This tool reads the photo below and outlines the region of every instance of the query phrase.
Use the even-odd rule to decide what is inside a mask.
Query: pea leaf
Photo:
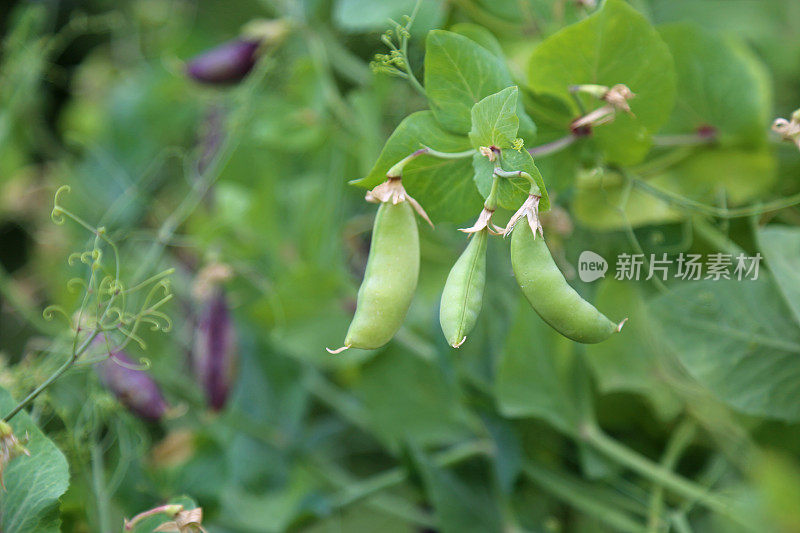
[[[408,192],[422,204],[434,222],[448,221],[461,222],[470,218],[481,209],[482,201],[473,184],[469,158],[461,159],[441,159],[422,155],[408,164],[404,169],[403,182]],[[425,145],[442,152],[457,152],[470,149],[469,138],[444,131],[436,121],[431,111],[421,111],[408,116],[398,126],[387,141],[377,161],[366,177],[350,182],[369,189],[386,180],[386,172],[400,160]]]
[[[435,511],[437,529],[443,533],[458,533],[469,532],[482,533],[501,532],[503,528],[497,500],[492,493],[489,476],[481,468],[471,468],[462,474],[438,467],[418,451],[414,458]]]
[[[473,148],[478,149],[483,146],[495,146],[501,148],[510,148],[517,135],[519,128],[519,120],[516,114],[519,90],[515,85],[486,97],[472,107],[471,114],[472,125],[469,135]]]
[[[780,226],[770,226],[758,231],[758,241],[767,261],[770,270],[786,302],[793,314],[796,322],[800,326],[800,229]]]
[[[649,399],[653,408],[666,420],[672,417],[681,409],[681,404],[671,387],[667,377],[675,373],[678,365],[672,353],[665,348],[660,328],[653,318],[641,289],[636,283],[616,281],[612,279],[603,279],[596,294],[595,303],[600,308],[613,310],[613,316],[628,317],[624,335],[614,335],[604,342],[586,346],[587,362],[596,377],[600,391],[606,393],[624,391],[638,393]]]
[[[621,83],[627,85],[637,96],[628,102],[635,117],[619,112],[613,123],[597,127],[593,135],[609,162],[626,165],[640,162],[649,150],[651,136],[667,121],[674,102],[675,92],[675,74],[669,50],[656,31],[645,18],[621,0],[607,0],[601,9],[582,21],[563,29],[545,40],[533,51],[529,66],[529,83],[535,91],[559,96],[569,102],[576,117],[579,112],[577,105],[570,101],[569,87],[578,84],[597,84],[611,86]],[[597,100],[587,98],[584,103],[591,109],[601,105]]]
[[[591,420],[591,400],[587,394],[589,390],[588,377],[580,360],[575,357],[572,342],[558,334],[538,317],[526,300],[520,298],[518,310],[506,343],[499,360],[494,387],[495,396],[501,414],[510,418],[533,417],[543,419],[558,429],[570,434],[577,433],[582,423]]]
[[[335,4],[333,15],[334,21],[339,28],[352,33],[380,30],[390,27],[390,18],[399,22],[402,16],[409,15],[413,12],[416,0],[395,0],[387,1],[365,0],[338,0]],[[434,27],[438,25],[444,13],[442,0],[429,0],[421,3],[419,11],[415,20],[414,29],[417,30]]]
[[[27,413],[23,411],[16,415],[10,422],[16,436],[21,439],[28,435],[29,440],[26,446],[32,456],[19,456],[11,460],[3,474],[5,490],[0,497],[0,530],[18,533],[55,533],[60,531],[59,505],[58,500],[67,489],[69,482],[69,473],[67,461],[61,451],[39,429]],[[0,409],[4,413],[9,411],[17,404],[6,390],[0,388]]]
[[[719,142],[724,145],[764,145],[767,131],[764,125],[768,123],[771,108],[770,87],[767,74],[754,55],[739,42],[730,37],[722,37],[697,26],[688,24],[673,24],[659,28],[660,34],[670,49],[674,60],[677,79],[676,105],[671,118],[664,131],[675,133],[691,133],[703,126],[710,125],[716,129]]]
[[[800,404],[796,401],[800,393],[800,331],[783,305],[778,305],[780,296],[772,281],[761,272],[758,280],[712,280],[684,283],[652,302],[651,308],[665,329],[665,338],[690,374],[716,396],[733,407],[747,414],[795,422],[800,420]]]
[[[460,404],[455,400],[455,391],[437,367],[430,363],[403,351],[391,348],[367,363],[362,369],[361,378],[354,388],[354,395],[371,408],[366,412],[374,434],[392,446],[408,440],[421,446],[446,444],[454,442],[465,434],[466,429]]]
[[[457,133],[466,134],[471,129],[471,108],[482,99],[514,84],[511,75],[503,59],[471,39],[456,33],[440,30],[434,30],[429,33],[426,42],[425,69],[425,88],[430,106],[437,120],[445,129]],[[534,126],[519,102],[517,111],[521,121],[525,125],[529,135],[533,134]]]
[[[503,50],[497,38],[487,29],[479,25],[471,23],[459,23],[451,26],[450,31],[464,36],[479,44],[491,52],[498,57],[503,58]]]

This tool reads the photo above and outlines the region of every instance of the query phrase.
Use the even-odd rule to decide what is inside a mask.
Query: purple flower
[[[231,84],[241,81],[251,70],[255,65],[257,57],[256,53],[260,45],[260,40],[249,40],[237,39],[222,44],[196,56],[189,61],[186,68],[188,75],[196,81],[209,84]]]
[[[214,410],[219,410],[224,406],[236,374],[238,359],[236,336],[223,288],[215,287],[209,297],[204,300],[203,308],[194,334],[193,368],[197,378],[204,390],[210,407]]]
[[[127,367],[137,365],[123,352],[114,352],[108,359],[98,363],[95,367],[103,383],[117,398],[122,404],[139,417],[150,420],[159,420],[169,408],[158,386],[152,378],[146,371],[133,369]],[[105,342],[101,340],[95,344],[105,346]]]

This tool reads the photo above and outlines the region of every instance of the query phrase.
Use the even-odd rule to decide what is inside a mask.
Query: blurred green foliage
[[[87,531],[120,531],[124,518],[168,502],[201,506],[209,532],[327,531],[721,531],[798,531],[797,496],[800,492],[800,321],[797,301],[800,213],[787,199],[800,192],[800,151],[769,133],[770,122],[800,107],[800,4],[792,0],[609,0],[596,9],[571,0],[421,0],[408,44],[409,69],[425,86],[421,94],[408,80],[369,71],[375,53],[387,53],[380,34],[414,10],[416,2],[391,0],[83,0],[3,5],[0,81],[0,381],[4,411],[46,379],[68,357],[70,338],[60,323],[42,320],[41,310],[51,303],[75,310],[82,295],[66,285],[84,270],[67,265],[68,255],[91,244],[92,236],[77,225],[56,226],[49,220],[53,192],[65,183],[73,190],[61,203],[94,226],[104,226],[122,251],[122,278],[132,284],[171,267],[174,298],[166,307],[176,326],[169,335],[145,330],[146,352],[130,346],[132,359],[146,358],[172,409],[159,424],[139,421],[103,389],[90,365],[72,369],[11,424],[17,433],[28,433],[31,456],[9,464],[0,504],[3,531]],[[471,135],[534,148],[570,135],[570,123],[598,100],[569,93],[570,84],[630,84],[632,115],[622,114],[553,154],[512,156],[521,167],[540,172],[553,206],[544,227],[551,249],[576,290],[613,316],[630,317],[623,333],[600,345],[579,346],[553,332],[529,308],[512,280],[507,241],[490,239],[483,312],[466,345],[454,351],[440,335],[437,308],[443,283],[466,241],[456,228],[476,218],[489,187],[473,160],[420,158],[407,166],[403,181],[438,226],[420,225],[422,260],[419,288],[403,328],[385,349],[330,356],[323,348],[340,345],[367,257],[374,206],[363,201],[364,188],[380,183],[389,167],[423,143],[441,151],[467,151],[477,102],[505,116],[504,126],[486,125]],[[226,263],[235,273],[226,286],[239,338],[239,376],[225,410],[211,414],[187,364],[198,307],[191,293],[205,264]],[[580,282],[571,266],[587,248],[609,259],[621,253],[762,253],[760,281],[616,281]],[[184,63],[194,55],[238,36],[246,23],[277,18],[289,27],[285,40],[266,48],[254,71],[238,86],[204,87],[185,76]],[[522,198],[510,189],[495,217],[504,223]],[[490,95],[517,93],[513,106]],[[714,131],[712,143],[700,137],[704,127]]]

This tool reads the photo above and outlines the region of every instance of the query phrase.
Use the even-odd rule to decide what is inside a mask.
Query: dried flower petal
[[[502,229],[491,223],[491,218],[495,211],[484,207],[474,225],[468,228],[461,228],[459,231],[470,234],[476,233],[486,228],[492,234],[497,235],[501,234]]]
[[[541,197],[536,195],[529,195],[526,200],[510,219],[508,224],[502,233],[504,237],[511,233],[518,221],[523,217],[527,218],[530,227],[535,237],[537,232],[543,237],[543,231],[538,212],[538,207]]]
[[[435,227],[427,214],[419,203],[405,191],[400,177],[390,177],[385,181],[367,192],[365,196],[366,201],[373,203],[382,203],[390,201],[395,205],[406,200],[422,218],[432,227]]]
[[[615,110],[623,111],[632,115],[632,113],[627,100],[634,98],[636,96],[625,84],[616,84],[603,95],[602,99],[606,102],[613,106]]]

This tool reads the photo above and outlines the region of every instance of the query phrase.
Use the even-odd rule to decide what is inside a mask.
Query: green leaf
[[[550,209],[549,197],[542,177],[528,152],[523,149],[519,151],[512,149],[506,149],[501,152],[501,166],[504,171],[523,171],[531,175],[538,186],[542,195],[539,206],[540,211],[544,212]],[[525,178],[500,178],[497,194],[498,205],[504,209],[516,210],[528,196],[530,189],[530,183]],[[474,154],[472,162],[474,173],[474,180],[479,192],[485,199],[490,194],[494,169],[494,163],[489,161],[488,158],[479,154]]]
[[[412,14],[417,0],[338,0],[333,11],[333,19],[337,26],[349,32],[360,32],[379,31],[391,27],[390,18],[402,24],[401,17]],[[422,2],[412,31],[434,27],[438,25],[444,13],[442,0],[428,0]]]
[[[434,30],[429,33],[426,42],[425,69],[425,87],[430,106],[437,120],[445,129],[457,133],[465,134],[471,129],[471,108],[482,99],[514,84],[504,60],[471,39],[455,33],[441,30]],[[525,113],[520,101],[517,111],[521,122],[526,124],[529,130],[533,127],[532,122]]]
[[[767,138],[765,124],[769,123],[771,108],[771,89],[768,77],[763,66],[747,48],[733,38],[716,35],[703,28],[688,24],[676,24],[660,27],[660,34],[669,47],[674,59],[677,83],[676,104],[671,118],[664,131],[672,133],[692,133],[702,126],[709,125],[716,128],[718,141],[724,145],[763,145]]]
[[[800,326],[800,228],[769,226],[758,231],[758,242],[777,285],[794,316],[796,323]]]
[[[469,158],[459,159],[441,159],[422,155],[410,162],[404,169],[403,184],[411,195],[420,202],[434,222],[450,221],[461,222],[475,216],[481,209],[482,201],[472,182],[473,174]],[[456,135],[442,130],[431,111],[421,111],[408,116],[398,126],[387,141],[377,161],[367,176],[350,183],[371,189],[385,180],[387,171],[400,160],[425,145],[442,152],[459,152],[471,148],[468,137]]]
[[[599,390],[604,393],[627,391],[637,393],[649,399],[654,409],[665,419],[670,419],[681,409],[681,403],[670,386],[669,375],[678,375],[678,365],[672,353],[666,349],[660,329],[652,316],[640,287],[637,283],[615,281],[606,277],[601,283],[595,298],[596,306],[613,311],[613,315],[628,318],[623,335],[614,335],[604,342],[586,346],[587,363],[596,377]]]
[[[534,417],[543,419],[558,429],[569,434],[576,434],[582,424],[591,420],[591,400],[588,394],[590,389],[587,375],[581,361],[574,354],[572,342],[557,333],[539,318],[526,300],[520,298],[518,310],[506,343],[499,360],[494,387],[495,396],[501,414],[511,418]]]
[[[667,121],[674,102],[675,90],[674,68],[669,50],[656,31],[645,18],[621,0],[607,0],[602,8],[584,20],[562,30],[542,42],[533,52],[529,68],[529,81],[534,91],[556,95],[569,102],[575,115],[580,114],[577,106],[570,98],[569,87],[578,84],[598,84],[610,87],[620,83],[627,85],[637,96],[628,102],[635,117],[619,112],[613,123],[595,127],[593,135],[609,162],[627,165],[642,161],[650,146],[650,137]],[[588,97],[583,102],[591,109],[599,107],[602,102]]]
[[[461,406],[456,400],[456,392],[436,366],[404,351],[391,347],[364,365],[361,371],[361,378],[354,388],[354,395],[369,408],[367,415],[374,434],[391,445],[406,441],[410,441],[421,446],[449,444],[464,436],[466,429]]]
[[[7,532],[22,533],[44,533],[60,531],[59,498],[66,492],[69,482],[69,471],[67,462],[61,451],[40,430],[24,410],[13,418],[10,423],[16,436],[22,440],[28,434],[29,440],[25,446],[32,456],[28,457],[23,455],[11,460],[3,474],[5,489],[0,495],[0,529]],[[0,388],[0,409],[5,414],[17,404],[6,390]]]
[[[471,114],[472,125],[469,135],[473,148],[495,146],[502,149],[510,148],[517,135],[519,128],[519,120],[516,114],[519,90],[515,85],[492,95],[486,97],[472,107]]]
[[[781,298],[772,282],[762,271],[758,280],[712,280],[684,283],[668,293],[654,300],[651,305],[655,316],[663,324],[666,339],[692,377],[723,401],[744,413],[795,422],[800,420],[800,350],[800,331],[783,305],[777,305]]]
[[[489,30],[482,26],[471,23],[459,23],[451,26],[450,31],[466,37],[479,44],[500,58],[504,58],[503,50],[498,40]]]
[[[437,530],[443,533],[500,533],[503,529],[497,498],[492,494],[489,476],[480,468],[471,468],[462,475],[450,470],[446,470],[438,467],[420,453],[415,453],[414,459],[421,472],[424,484],[435,511]]]

